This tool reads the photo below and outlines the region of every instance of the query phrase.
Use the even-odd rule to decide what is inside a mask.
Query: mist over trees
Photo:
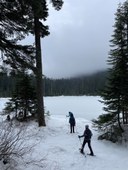
[[[100,95],[101,89],[103,89],[106,83],[106,79],[108,75],[108,71],[106,69],[105,71],[101,71],[90,75],[87,75],[65,79],[52,79],[45,77],[44,80],[44,87],[43,92],[44,90],[44,96],[51,96],[70,95]],[[18,80],[19,80],[19,76],[18,75],[3,73],[2,71],[0,74],[0,80],[1,78],[0,85],[0,97],[12,97]],[[34,88],[35,86],[35,79],[34,75],[30,75],[29,77],[31,77],[31,84]]]
[[[106,78],[108,74],[108,72],[106,71],[102,71],[88,75],[80,76],[72,78],[64,79],[47,79],[46,77],[44,85],[45,91],[45,95],[51,96],[66,95],[75,95],[73,96],[82,95],[100,95],[100,90],[104,88],[106,82]]]

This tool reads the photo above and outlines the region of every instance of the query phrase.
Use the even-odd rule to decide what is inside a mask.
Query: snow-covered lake
[[[93,129],[91,125],[92,125],[91,120],[98,117],[98,115],[103,113],[102,107],[104,106],[98,101],[101,97],[85,96],[61,96],[59,97],[45,97],[44,100],[46,111],[49,111],[51,116],[46,120],[47,126],[39,128],[37,122],[34,122],[29,125],[28,133],[32,134],[36,134],[26,142],[28,142],[28,148],[31,143],[39,143],[34,147],[34,151],[30,154],[26,155],[25,160],[29,160],[45,158],[45,165],[43,168],[40,166],[36,166],[34,161],[30,164],[24,164],[23,161],[19,162],[18,161],[17,170],[77,170],[128,170],[128,154],[127,150],[128,150],[127,144],[123,145],[116,144],[106,141],[101,141],[97,140],[98,132]],[[90,128],[91,128],[93,133],[92,142],[92,147],[96,156],[93,157],[89,156],[85,157],[79,153],[79,149],[83,141],[78,139],[78,135],[82,134],[84,130],[85,124],[89,124]],[[67,116],[69,111],[73,112],[76,119],[76,125],[74,134],[69,134],[69,125]],[[0,98],[0,111],[4,107],[4,103],[8,100]],[[0,161],[0,170],[6,170],[8,165],[3,165],[2,161]],[[85,153],[89,152],[88,146],[85,146]]]
[[[75,117],[79,117],[84,118],[90,120],[94,119],[92,118],[97,118],[99,115],[103,113],[102,106],[103,108],[103,104],[102,104],[98,101],[102,99],[98,96],[69,96],[63,97],[65,96],[60,96],[58,97],[46,97],[44,98],[46,109],[47,110],[49,110],[52,115],[63,115],[65,116],[70,111],[74,113]]]

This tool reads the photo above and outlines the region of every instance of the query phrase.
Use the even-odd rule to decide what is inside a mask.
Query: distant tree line
[[[50,96],[67,95],[100,95],[101,88],[102,89],[103,89],[106,83],[106,79],[108,72],[106,71],[102,71],[89,75],[81,76],[72,78],[64,79],[53,79],[45,78],[44,85],[45,96]]]
[[[106,82],[106,78],[108,73],[107,70],[105,71],[101,71],[94,74],[88,75],[65,79],[52,79],[45,77],[44,78],[44,96],[50,96],[69,95],[100,95],[100,91],[104,88]],[[9,74],[1,72],[0,75],[0,97],[12,97],[13,94],[16,87],[17,82],[19,78],[19,76],[17,76],[11,73],[12,74]],[[34,87],[35,85],[35,77],[31,75],[31,83]]]

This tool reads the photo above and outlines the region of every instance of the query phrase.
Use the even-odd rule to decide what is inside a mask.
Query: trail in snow
[[[28,133],[35,135],[27,141],[29,147],[33,143],[39,143],[35,147],[33,152],[25,156],[25,159],[31,161],[35,159],[38,160],[43,158],[45,163],[43,168],[35,166],[34,162],[28,165],[24,165],[24,162],[18,162],[18,170],[49,170],[128,170],[128,163],[127,159],[128,155],[127,149],[128,150],[127,144],[123,145],[114,144],[110,142],[106,141],[101,141],[97,140],[98,132],[91,128],[91,119],[96,117],[102,113],[102,105],[97,101],[101,98],[90,96],[75,97],[66,96],[66,97],[63,96],[59,97],[45,97],[45,103],[46,109],[48,109],[52,115],[50,117],[47,121],[47,127],[38,128],[37,123],[30,122],[28,126],[29,128]],[[92,142],[92,147],[96,155],[95,157],[87,156],[85,157],[79,153],[79,149],[82,143],[82,139],[79,141],[78,135],[82,134],[84,130],[85,124],[89,124],[91,129],[93,133]],[[76,120],[76,134],[69,134],[69,127],[68,118],[66,118],[66,114],[68,114],[68,111],[72,111],[74,113]],[[1,99],[0,105],[1,111],[5,101],[5,99]],[[6,168],[0,160],[0,166],[1,170],[5,170]],[[85,149],[85,153],[90,152],[86,144]],[[3,116],[2,116],[0,120],[3,121]],[[91,106],[93,102],[93,107]]]
[[[72,134],[69,133],[69,128],[67,120],[62,116],[58,117],[59,116],[51,116],[51,117],[48,123],[48,127],[45,130],[45,140],[41,146],[43,153],[47,154],[47,157],[49,160],[57,165],[58,169],[65,170],[69,169],[72,170],[80,170],[78,169],[85,170],[83,169],[90,170],[121,170],[124,165],[125,164],[128,168],[128,164],[126,160],[128,155],[126,150],[122,147],[115,144],[109,143],[111,142],[101,141],[97,140],[97,133],[93,129],[92,147],[96,156],[93,157],[89,156],[84,157],[84,156],[79,153],[79,148],[81,147],[82,139],[81,142],[78,138],[78,134],[82,134],[83,133],[85,124],[89,124],[91,127],[91,122],[84,119],[80,118],[77,119],[77,124],[76,133]],[[87,144],[85,147],[85,153],[89,153],[89,150]]]

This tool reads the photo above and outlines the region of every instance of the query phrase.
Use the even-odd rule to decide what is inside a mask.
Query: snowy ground
[[[101,141],[97,140],[98,133],[91,127],[91,120],[96,117],[103,112],[102,109],[102,104],[97,101],[101,98],[99,97],[89,97],[85,96],[77,97],[72,97],[68,96],[66,97],[63,96],[59,97],[45,97],[45,102],[46,110],[49,110],[51,115],[46,121],[48,126],[42,128],[38,128],[37,123],[32,123],[29,127],[29,133],[37,134],[27,142],[28,144],[35,143],[39,143],[35,147],[33,152],[31,154],[27,155],[25,159],[38,159],[36,160],[43,158],[46,166],[42,167],[35,166],[34,162],[28,165],[24,165],[22,161],[19,164],[18,170],[42,170],[40,169],[49,170],[128,170],[128,160],[127,162],[128,155],[126,143],[125,145],[114,144],[110,142],[106,141]],[[92,142],[92,147],[96,156],[92,157],[88,155],[85,157],[79,153],[79,148],[81,147],[82,139],[80,140],[78,139],[78,135],[83,133],[85,124],[89,124],[91,129],[93,133]],[[76,119],[76,127],[75,129],[76,133],[72,134],[69,133],[69,127],[67,115],[69,111],[73,112]],[[0,165],[0,170],[5,170],[8,165],[3,165],[1,160]],[[0,107],[2,109],[6,100],[1,98]],[[89,150],[87,146],[85,146],[85,152],[89,154]]]

